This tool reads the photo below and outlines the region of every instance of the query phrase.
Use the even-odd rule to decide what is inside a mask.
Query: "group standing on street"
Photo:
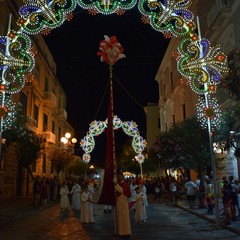
[[[198,175],[196,181],[192,181],[190,177],[184,177],[175,178],[171,176],[167,178],[158,178],[147,180],[136,178],[132,178],[126,179],[121,171],[113,180],[116,194],[115,211],[112,211],[113,206],[107,205],[103,205],[104,213],[115,213],[115,229],[114,233],[121,238],[128,239],[132,233],[130,215],[131,210],[135,211],[133,215],[136,223],[143,223],[148,221],[147,214],[148,200],[155,201],[160,204],[163,200],[162,197],[169,193],[168,201],[178,202],[181,198],[184,192],[190,209],[197,208],[206,208],[206,214],[210,215],[214,213],[214,198],[215,190],[212,182],[212,178],[207,175],[203,176]],[[57,178],[49,179],[45,177],[41,178],[37,176],[33,185],[34,207],[39,209],[39,206],[44,205],[50,200],[60,200],[60,210],[65,211],[72,210],[80,213],[80,222],[85,224],[94,223],[94,214],[93,196],[95,189],[94,181],[89,181],[80,183],[78,179],[65,180],[61,186]],[[232,176],[223,178],[220,186],[222,195],[223,209],[220,209],[221,215],[225,215],[225,224],[228,225],[233,221],[240,217],[240,182]],[[198,206],[195,205],[197,199]]]

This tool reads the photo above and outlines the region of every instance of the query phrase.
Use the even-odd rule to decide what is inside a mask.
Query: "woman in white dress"
[[[73,210],[78,211],[80,210],[80,197],[81,187],[77,182],[75,179],[74,184],[70,193],[72,194],[72,206]]]
[[[144,183],[144,182],[137,187],[139,187],[141,192],[144,193],[145,197],[144,198],[144,203],[145,207],[148,207],[149,203],[148,205],[147,193],[147,189]]]
[[[68,209],[70,206],[69,199],[68,194],[69,196],[69,191],[68,189],[67,182],[64,182],[60,190],[60,197],[61,195],[60,204],[60,208],[63,210]]]
[[[81,208],[80,221],[83,223],[93,223],[94,221],[93,212],[91,195],[88,191],[88,186],[85,186],[83,192],[81,194]]]
[[[135,202],[135,215],[134,217],[136,222],[138,222],[142,221],[146,222],[147,219],[146,208],[144,201],[145,197],[146,199],[146,194],[142,192],[141,191],[139,187],[136,187],[136,191],[135,200],[136,204]]]

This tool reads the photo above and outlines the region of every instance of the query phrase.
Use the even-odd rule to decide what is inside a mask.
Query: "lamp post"
[[[64,147],[62,148],[67,150],[67,157],[73,154],[74,154],[74,146],[77,142],[77,139],[73,137],[74,138],[71,138],[71,134],[68,132],[66,133],[65,133],[64,137],[61,138],[61,141]],[[65,161],[64,167],[65,173],[65,177],[66,175],[66,159]]]
[[[64,145],[65,149],[69,149],[70,145],[72,147],[75,147],[73,146],[77,143],[77,139],[75,138],[71,138],[71,134],[68,132],[66,133],[65,133],[64,137],[61,138],[61,141]]]

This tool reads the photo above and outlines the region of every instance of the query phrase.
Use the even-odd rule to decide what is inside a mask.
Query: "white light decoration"
[[[137,154],[139,161],[143,162],[145,156],[141,155],[145,148],[147,144],[146,140],[141,137],[138,130],[137,125],[136,123],[132,121],[122,122],[121,119],[116,116],[114,116],[113,122],[113,126],[114,130],[121,128],[128,136],[132,136],[133,137],[132,146],[134,150]],[[86,136],[80,141],[80,145],[85,153],[84,154],[82,158],[87,164],[91,159],[90,154],[93,150],[95,146],[95,143],[94,136],[98,136],[100,134],[104,132],[104,131],[107,127],[108,123],[108,119],[104,120],[106,121],[96,121],[96,120],[90,123],[89,131],[88,132]]]
[[[7,95],[0,92],[0,103],[4,103],[4,105],[0,105],[0,117],[2,126],[0,127],[2,128],[1,131],[3,131],[7,129],[11,126],[13,122],[16,118],[16,106],[14,102],[12,101],[11,97]]]
[[[180,0],[176,1],[170,0],[166,0],[162,3],[161,1],[155,0],[139,0],[138,8],[142,15],[148,19],[144,21],[150,24],[154,30],[162,32],[166,36],[182,36],[187,34],[195,29],[196,25],[193,21],[194,15],[189,9],[192,3],[192,0]]]
[[[198,100],[197,109],[197,115],[202,127],[204,128],[208,128],[209,119],[211,123],[211,128],[212,132],[215,128],[219,128],[220,126],[222,114],[218,103],[216,98],[212,97],[210,96],[212,95],[209,95],[205,96],[200,96]],[[204,98],[208,97],[207,98],[207,99]]]
[[[23,31],[29,34],[37,34],[45,31],[49,31],[62,25],[67,18],[68,20],[68,15],[75,9],[76,5],[76,0],[60,0],[62,1],[56,0],[49,1],[41,0],[38,1],[34,0],[25,0],[26,4],[19,8],[19,13],[20,17],[18,23],[23,29]]]
[[[213,47],[210,46],[210,42],[206,39],[200,39],[195,33],[192,37],[186,38],[181,41],[178,50],[178,55],[177,68],[181,75],[187,79],[190,86],[194,92],[201,95],[205,93],[214,93],[218,84],[220,83],[220,76],[228,71],[227,62],[227,56],[221,51],[219,46]]]

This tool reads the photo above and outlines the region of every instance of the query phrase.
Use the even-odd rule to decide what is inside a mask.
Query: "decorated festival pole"
[[[110,205],[116,205],[116,194],[114,186],[113,180],[117,178],[117,164],[115,150],[115,142],[113,120],[114,120],[113,89],[113,73],[112,75],[113,66],[118,60],[125,57],[123,53],[124,50],[121,45],[117,40],[115,36],[109,37],[105,35],[105,40],[101,41],[100,44],[99,51],[97,55],[101,56],[101,61],[106,62],[109,66],[110,73],[109,84],[109,92],[108,115],[108,120],[106,146],[106,156],[105,163],[104,180],[102,192],[98,202],[99,203]],[[119,235],[118,234],[117,209],[115,206],[115,236]]]
[[[111,124],[112,132],[112,136],[113,142],[112,140],[113,160],[113,166],[114,174],[114,178],[117,178],[117,169],[116,152],[115,142],[114,129],[113,125],[114,113],[113,96],[113,79],[112,75],[113,68],[111,64],[109,68],[110,72],[110,104],[109,102],[110,106],[111,122],[108,122],[108,124]]]
[[[220,228],[220,223],[221,225],[219,214],[219,203],[218,182],[216,168],[216,164],[215,157],[213,151],[212,132],[211,130],[212,128],[211,118],[209,116],[207,119],[207,126],[209,139],[210,151],[211,162],[213,179],[214,193],[214,202],[216,227],[219,228]],[[206,91],[204,95],[205,99],[205,103],[207,108],[209,108],[209,93]],[[201,32],[199,18],[197,15],[197,21],[198,33],[200,41],[201,41]],[[208,88],[207,84],[204,84],[204,88],[206,89]],[[201,47],[200,49],[200,54],[203,55],[202,51],[203,51]]]

